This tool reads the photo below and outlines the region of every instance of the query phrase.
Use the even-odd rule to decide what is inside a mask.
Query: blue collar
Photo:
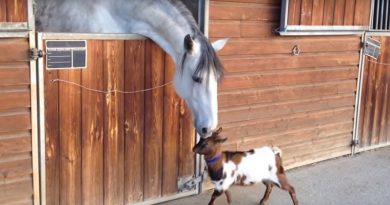
[[[207,160],[206,159],[207,164],[210,164],[214,163],[220,159],[222,155],[221,154],[217,154],[217,155],[212,158],[213,159]]]

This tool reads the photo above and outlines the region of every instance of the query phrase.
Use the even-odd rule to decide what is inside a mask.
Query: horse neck
[[[197,32],[199,31],[197,27],[189,22],[186,18],[172,2],[167,0],[144,0],[142,1],[136,0],[133,8],[133,12],[129,20],[136,19],[132,21],[129,32],[139,34],[147,37],[151,39],[155,42],[165,51],[171,56],[177,65],[179,64],[184,53],[184,37],[188,34],[193,35],[194,31]],[[143,9],[136,9],[141,8]]]

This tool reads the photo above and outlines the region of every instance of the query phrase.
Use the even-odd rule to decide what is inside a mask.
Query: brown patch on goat
[[[226,151],[224,152],[225,156],[225,160],[226,162],[231,161],[236,165],[240,164],[240,163],[242,159],[242,158],[246,156],[246,153],[244,152],[232,152]]]
[[[233,177],[235,173],[234,169],[231,174],[231,177]]]

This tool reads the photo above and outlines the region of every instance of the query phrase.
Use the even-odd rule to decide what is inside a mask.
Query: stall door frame
[[[364,56],[361,61],[361,66],[362,68],[361,73],[359,76],[360,82],[359,97],[357,105],[358,106],[356,124],[356,130],[355,128],[356,135],[354,138],[354,153],[362,152],[387,146],[390,146],[390,140],[383,142],[379,141],[373,144],[369,143],[368,145],[362,144],[363,138],[365,136],[362,136],[364,124],[364,113],[361,113],[364,106],[365,107],[367,102],[363,99],[366,97],[366,93],[362,92],[365,90],[364,86],[367,86],[368,80],[367,76],[365,76],[368,68],[365,67],[369,65],[368,59],[375,61],[377,61],[367,56]],[[390,32],[376,32],[366,32],[363,38],[365,42],[368,37],[385,37],[390,38]],[[382,44],[382,50],[381,48],[382,54],[384,49]],[[378,100],[377,95],[374,101]],[[387,109],[390,109],[390,106],[387,106]],[[384,129],[390,129],[389,127]],[[373,112],[372,110],[369,112]]]
[[[40,174],[41,178],[40,182],[42,185],[40,188],[42,204],[46,204],[46,192],[47,194],[46,185],[46,139],[45,129],[46,124],[45,113],[45,78],[44,80],[45,72],[45,67],[44,58],[38,58],[38,71],[39,93],[39,104],[40,140],[39,144],[40,148]],[[142,40],[147,38],[142,36],[134,34],[92,34],[70,33],[37,33],[37,46],[38,50],[42,50],[44,53],[44,46],[43,44],[45,40]],[[200,193],[202,184],[198,182],[192,190],[180,192],[176,194],[168,196],[162,196],[159,198],[133,203],[136,205],[143,205],[154,204],[168,201],[189,196],[195,195]],[[198,176],[200,174],[201,166],[201,157],[198,155],[196,155],[194,161],[195,164],[194,169],[194,175]],[[196,135],[196,140],[198,140],[200,136]]]

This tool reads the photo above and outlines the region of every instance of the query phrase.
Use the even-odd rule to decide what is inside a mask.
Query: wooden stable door
[[[195,134],[191,120],[191,115],[182,100],[177,97],[171,83],[167,86],[149,91],[125,94],[121,93],[113,93],[107,94],[89,90],[73,84],[66,83],[66,81],[101,91],[113,90],[128,91],[137,91],[162,85],[172,80],[174,69],[173,62],[159,47],[149,40],[87,40],[87,67],[83,69],[75,69],[45,70],[44,101],[45,105],[46,145],[46,204],[93,204],[131,204],[174,195],[178,192],[177,183],[178,178],[193,175],[195,168],[195,157],[191,150],[195,140]],[[53,82],[57,79],[65,80]]]
[[[375,36],[374,38],[381,42],[381,53],[377,61],[367,56],[365,60],[361,103],[359,125],[360,149],[367,149],[372,148],[388,144],[390,141],[390,49],[390,36]]]

